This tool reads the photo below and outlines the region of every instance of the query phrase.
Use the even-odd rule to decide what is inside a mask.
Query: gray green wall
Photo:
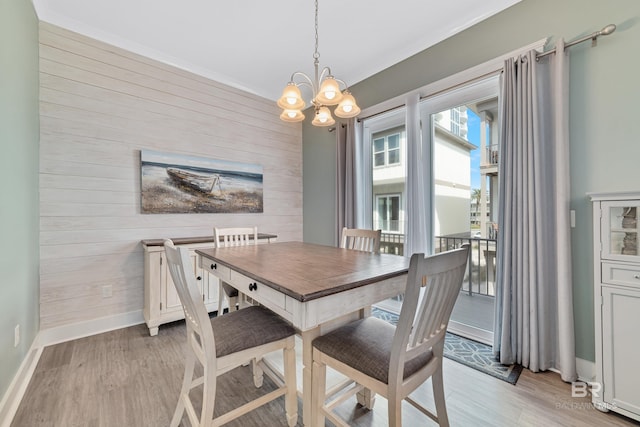
[[[2,240],[0,254],[0,401],[5,394],[20,365],[25,358],[39,328],[38,290],[39,284],[39,241],[38,156],[39,152],[38,65],[38,22],[31,2],[24,0],[0,0],[0,234]],[[14,327],[19,324],[21,331],[21,343],[14,349]]]
[[[576,340],[576,357],[591,361],[595,359],[594,346],[592,223],[591,206],[585,193],[593,191],[611,191],[638,190],[640,183],[640,144],[637,124],[640,111],[640,2],[636,0],[585,1],[581,0],[525,0],[508,9],[352,87],[352,91],[361,107],[365,108],[433,82],[549,36],[552,42],[561,37],[568,41],[601,29],[606,24],[615,23],[618,28],[612,36],[601,38],[596,48],[591,48],[588,42],[571,48],[570,122],[571,142],[571,204],[576,213],[576,226],[572,233]],[[314,128],[306,121],[303,128],[304,194],[304,241],[333,244],[335,173],[335,137],[325,129]]]

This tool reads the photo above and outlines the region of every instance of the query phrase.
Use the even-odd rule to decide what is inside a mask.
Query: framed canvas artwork
[[[150,150],[141,150],[141,212],[147,214],[180,213],[263,213],[263,173],[261,165],[226,161],[202,157],[175,154]]]

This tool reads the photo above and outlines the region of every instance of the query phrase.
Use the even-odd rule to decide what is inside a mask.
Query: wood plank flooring
[[[46,347],[11,426],[16,427],[153,427],[168,426],[173,413],[181,382],[186,339],[183,321],[161,326],[158,337],[150,337],[145,324]],[[450,424],[456,426],[640,426],[637,422],[613,413],[601,413],[592,407],[588,398],[571,398],[571,387],[552,372],[535,374],[525,370],[515,386],[446,359],[444,365],[445,388]],[[248,366],[227,373],[219,380],[216,412],[223,413],[256,395],[272,389],[273,385],[267,377],[260,391],[253,386]],[[341,408],[341,415],[358,427],[379,427],[387,425],[386,401],[378,395],[374,411],[368,411],[356,406],[355,401],[346,402]],[[279,399],[227,425],[231,427],[285,427],[283,401]],[[406,403],[403,407],[404,427],[436,425]],[[433,408],[430,380],[413,396]],[[300,416],[298,426],[303,425]]]

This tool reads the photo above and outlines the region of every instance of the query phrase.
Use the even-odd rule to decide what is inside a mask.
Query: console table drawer
[[[636,265],[632,265],[612,263],[602,263],[602,282],[605,283],[640,288],[640,266]]]
[[[227,267],[219,263],[212,261],[207,260],[203,258],[201,263],[203,268],[210,273],[214,275],[220,279],[224,281],[230,281],[230,274],[231,270]]]

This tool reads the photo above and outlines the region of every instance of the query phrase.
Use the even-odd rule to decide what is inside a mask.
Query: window
[[[400,194],[394,194],[390,195],[380,195],[376,196],[376,210],[375,214],[376,224],[374,228],[387,232],[401,232],[400,228],[401,198]]]
[[[374,160],[373,165],[376,167],[400,164],[400,133],[395,133],[393,134],[373,139],[373,156]]]
[[[459,107],[455,107],[450,110],[450,123],[451,132],[455,135],[460,135],[460,116],[461,116]]]

